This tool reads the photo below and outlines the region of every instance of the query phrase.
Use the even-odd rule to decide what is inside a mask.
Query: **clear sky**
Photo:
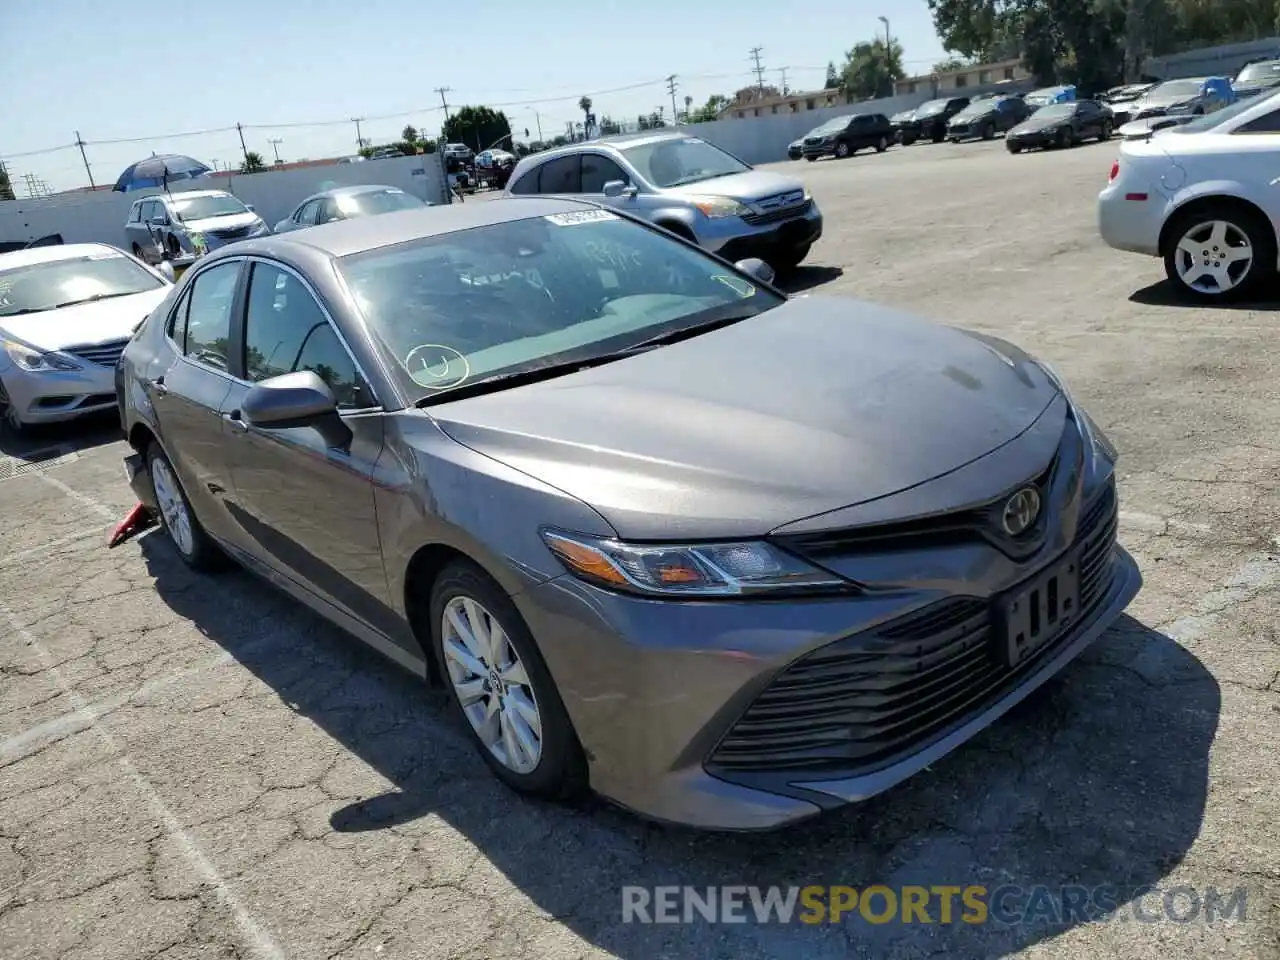
[[[150,8],[139,0],[0,0],[0,153],[22,197],[22,174],[33,173],[58,190],[88,183],[76,148],[42,152],[83,138],[96,181],[113,181],[126,164],[156,152],[178,152],[223,166],[241,162],[236,131],[173,136],[243,123],[247,148],[274,160],[272,138],[285,161],[355,152],[355,117],[366,117],[361,133],[376,143],[394,140],[407,122],[436,135],[443,115],[435,88],[445,86],[450,106],[484,103],[505,109],[519,140],[526,129],[550,137],[581,116],[575,103],[583,93],[593,97],[596,114],[631,118],[671,104],[663,77],[676,73],[680,109],[687,93],[696,104],[754,82],[749,51],[759,45],[767,82],[779,85],[783,66],[792,90],[821,87],[827,61],[840,61],[852,44],[884,33],[883,14],[904,51],[908,73],[923,72],[944,56],[924,0],[852,0],[846,4],[789,0],[649,0],[645,3],[488,0],[446,6],[421,0],[161,0]]]

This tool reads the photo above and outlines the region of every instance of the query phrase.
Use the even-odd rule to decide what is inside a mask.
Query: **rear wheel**
[[[439,671],[485,762],[504,783],[522,793],[555,799],[568,798],[586,789],[586,766],[583,753],[552,677],[529,630],[505,591],[470,562],[456,561],[442,570],[431,591],[432,645]]]
[[[171,464],[157,443],[152,443],[146,454],[153,492],[159,511],[162,526],[184,563],[196,570],[209,571],[220,567],[223,557],[216,545],[209,537],[193,511]]]
[[[942,143],[946,138],[946,130],[938,128],[933,131],[931,139],[935,143]]]
[[[885,136],[881,136],[874,147],[878,153],[884,153],[888,148],[889,142]]]
[[[1099,142],[1104,142],[1110,139],[1112,135],[1112,124],[1109,120],[1103,122],[1101,128],[1099,136]]]
[[[1179,213],[1167,232],[1165,263],[1167,277],[1182,293],[1192,299],[1207,303],[1237,300],[1250,295],[1275,272],[1276,240],[1270,224],[1248,207],[1229,203],[1212,203]]]

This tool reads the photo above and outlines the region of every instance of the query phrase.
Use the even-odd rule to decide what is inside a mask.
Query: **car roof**
[[[223,190],[195,190],[191,191],[180,191],[176,193],[158,193],[138,199],[142,201],[149,200],[166,200],[175,201],[205,197],[211,197],[234,196],[227,191]]]
[[[124,252],[118,248],[108,244],[98,243],[77,243],[36,247],[0,254],[0,270],[5,270],[56,261],[74,259],[88,255],[110,253],[125,256]]]
[[[340,221],[262,238],[241,241],[207,255],[206,259],[216,259],[225,250],[229,256],[260,254],[273,255],[287,254],[289,247],[305,247],[335,258],[430,237],[542,216],[598,208],[596,204],[579,200],[530,196],[469,203],[442,205]]]

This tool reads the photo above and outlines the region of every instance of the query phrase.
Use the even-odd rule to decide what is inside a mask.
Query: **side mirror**
[[[776,275],[774,269],[764,261],[758,258],[750,258],[738,261],[734,265],[736,269],[762,282],[772,284]]]
[[[603,194],[607,197],[618,197],[622,196],[633,197],[638,193],[637,188],[629,185],[625,182],[620,180],[613,180],[605,183],[603,187]]]
[[[351,442],[352,432],[338,415],[335,397],[326,382],[312,371],[299,371],[264,380],[250,389],[242,402],[240,412],[245,422],[254,426],[272,429],[300,427],[313,427],[320,433],[329,447],[344,448]]]
[[[176,279],[175,271],[171,261],[167,259],[163,259],[156,267],[157,271],[170,283],[174,283]]]
[[[250,212],[255,212],[256,210],[255,205],[246,203],[245,205],[246,209]]]

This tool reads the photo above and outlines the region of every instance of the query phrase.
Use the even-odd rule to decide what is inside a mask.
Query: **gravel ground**
[[[30,958],[622,957],[777,958],[972,956],[1103,958],[1280,957],[1280,643],[1275,625],[1280,574],[1280,410],[1273,302],[1244,309],[1185,308],[1167,296],[1159,263],[1108,251],[1097,238],[1092,211],[1115,147],[1011,157],[999,144],[917,146],[843,161],[785,166],[805,178],[825,211],[827,232],[797,283],[816,294],[854,295],[1011,338],[1053,362],[1122,450],[1122,540],[1141,562],[1147,584],[1125,619],[1054,684],[945,761],[881,798],[789,831],[748,837],[705,835],[651,825],[593,800],[569,809],[518,800],[494,782],[432,692],[245,574],[206,578],[188,573],[158,536],[106,552],[104,531],[130,504],[110,424],[44,433],[0,460],[0,790],[0,958]],[[841,924],[623,924],[621,888],[667,884],[1012,885],[1053,891],[1027,923],[869,923],[855,914]],[[1052,909],[1063,885],[1117,890],[1120,911],[1102,923]],[[1246,890],[1244,917],[1205,919],[1209,890]]]

